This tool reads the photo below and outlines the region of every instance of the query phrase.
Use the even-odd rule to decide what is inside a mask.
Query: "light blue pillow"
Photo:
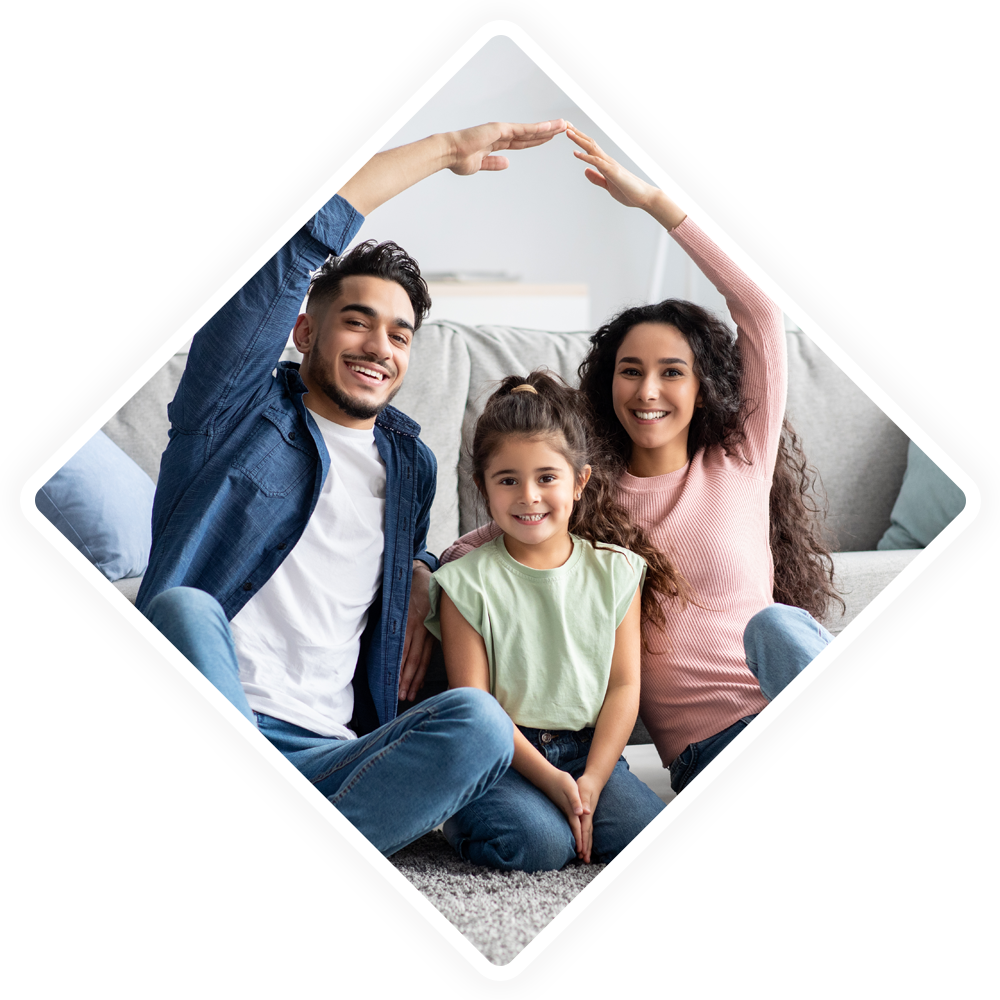
[[[877,550],[908,549],[923,548],[941,532],[964,508],[966,501],[964,493],[911,441],[908,446],[907,465],[900,491],[890,514],[891,524],[877,544]]]
[[[151,542],[151,515],[155,487],[149,476],[100,430],[37,492],[35,499],[36,507],[66,537],[111,581],[142,575],[146,569]]]

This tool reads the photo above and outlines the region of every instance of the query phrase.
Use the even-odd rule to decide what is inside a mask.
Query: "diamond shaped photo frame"
[[[746,750],[741,758],[742,759],[747,756],[746,752]],[[742,778],[736,778],[738,784],[741,779],[742,781]],[[772,725],[768,731],[770,731],[770,729],[774,729],[775,727]],[[618,882],[622,882],[622,880],[623,879],[619,878]],[[758,740],[754,742],[756,743],[760,742],[759,738]],[[688,809],[687,812],[691,812],[692,810]],[[704,796],[699,796],[699,800],[700,799]],[[579,56],[579,52],[575,55]],[[604,904],[602,901],[602,908]],[[857,641],[857,639],[855,642],[856,645]],[[714,783],[717,784],[718,784],[718,782]],[[839,658],[842,659],[843,657]],[[870,628],[869,631],[871,631]],[[812,686],[815,687],[815,685]],[[812,688],[809,689],[812,690]],[[632,867],[634,867],[633,865]],[[897,623],[898,625],[898,622]],[[773,748],[772,749],[773,751]],[[602,898],[603,900],[603,897]]]

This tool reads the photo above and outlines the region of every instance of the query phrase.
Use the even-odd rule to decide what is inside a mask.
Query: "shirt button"
[[[243,585],[242,589],[245,591],[251,591],[253,588],[252,582],[248,580]]]
[[[282,551],[287,547],[287,543],[283,542],[277,545],[277,550]]]
[[[295,440],[296,438],[296,433],[294,430],[289,432],[289,440]]]

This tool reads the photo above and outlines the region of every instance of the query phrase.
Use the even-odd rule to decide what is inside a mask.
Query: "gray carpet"
[[[503,873],[473,865],[458,858],[440,831],[433,831],[389,859],[492,964],[506,965],[606,866],[572,863],[561,871],[531,874],[519,872]],[[631,771],[667,803],[675,797],[669,783],[669,772],[663,768],[652,744],[628,745],[624,752]]]
[[[500,872],[473,865],[459,858],[439,831],[432,831],[389,859],[490,962],[497,965],[506,965],[606,866],[598,864],[571,864],[561,871],[529,874],[522,872]]]

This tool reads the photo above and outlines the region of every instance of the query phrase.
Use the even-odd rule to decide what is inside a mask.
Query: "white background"
[[[691,997],[987,996],[995,951],[997,658],[995,642],[997,320],[996,61],[984,4],[859,3],[630,3],[602,6],[586,16],[578,3],[501,2],[222,4],[206,1],[161,5],[46,3],[4,17],[3,327],[9,367],[4,389],[3,759],[3,982],[13,997],[172,997],[665,995]],[[518,22],[817,323],[980,485],[980,517],[517,980],[485,980],[287,784],[20,514],[22,483],[483,23],[499,16]]]

